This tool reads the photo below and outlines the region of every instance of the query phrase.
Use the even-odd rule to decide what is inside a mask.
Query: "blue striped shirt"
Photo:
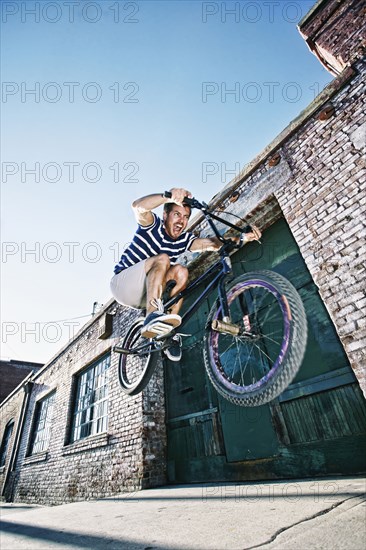
[[[152,212],[154,219],[153,223],[146,227],[139,225],[131,243],[125,249],[118,264],[114,267],[114,273],[116,274],[127,268],[132,266],[141,261],[154,256],[164,253],[169,256],[171,264],[175,264],[179,256],[184,252],[189,249],[192,243],[197,237],[193,234],[189,232],[184,232],[176,239],[171,238],[167,233],[162,220]]]

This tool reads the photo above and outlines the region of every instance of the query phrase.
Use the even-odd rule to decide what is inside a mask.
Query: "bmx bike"
[[[203,358],[207,375],[214,387],[225,399],[242,406],[258,406],[273,400],[284,391],[294,378],[302,363],[307,339],[307,323],[303,304],[297,291],[287,279],[278,273],[267,270],[246,273],[229,282],[228,277],[232,272],[230,253],[243,246],[243,235],[252,230],[251,226],[239,227],[209,211],[208,206],[193,198],[185,198],[186,204],[201,211],[216,236],[223,243],[219,251],[220,258],[208,270],[175,296],[164,301],[164,312],[168,311],[179,300],[188,296],[202,284],[204,289],[182,315],[182,324],[168,334],[151,339],[142,338],[141,334],[144,318],[137,318],[121,342],[112,349],[119,354],[119,380],[121,388],[127,395],[137,395],[147,386],[156,368],[160,353],[169,346],[169,339],[181,329],[197,310],[208,295],[217,290],[218,296],[207,318],[203,346]],[[238,243],[221,235],[214,221],[215,220],[240,233],[240,238]]]

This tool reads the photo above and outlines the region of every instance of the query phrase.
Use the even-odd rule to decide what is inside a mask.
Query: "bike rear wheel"
[[[119,360],[119,366],[118,370],[120,386],[125,393],[129,395],[135,395],[141,392],[148,384],[155,370],[158,360],[159,353],[156,348],[154,341],[141,337],[141,330],[144,322],[144,318],[139,318],[129,329],[120,347],[129,353],[121,353]]]
[[[307,336],[307,327],[306,316],[301,299],[296,290],[290,282],[279,274],[269,271],[260,271],[246,274],[236,279],[226,291],[231,320],[229,328],[221,327],[221,331],[212,329],[212,325],[217,326],[222,317],[221,305],[216,304],[211,310],[208,320],[204,346],[204,355],[205,367],[212,384],[221,395],[235,404],[245,406],[257,406],[269,402],[282,393],[294,378],[300,367],[305,351]]]

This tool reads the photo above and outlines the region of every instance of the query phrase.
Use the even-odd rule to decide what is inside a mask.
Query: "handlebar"
[[[192,197],[193,198],[187,197],[184,198],[184,203],[192,208],[203,210],[207,208],[207,206],[205,203],[201,203],[196,199]],[[165,191],[163,195],[166,198],[170,198],[172,197],[172,193],[168,191]]]
[[[215,233],[220,239],[221,241],[225,240],[218,232],[212,221],[213,220],[219,221],[229,227],[238,231],[243,234],[252,232],[252,227],[249,225],[244,226],[246,227],[241,228],[217,216],[208,210],[208,205],[204,203],[200,203],[196,198],[185,197],[183,203],[193,208],[201,210],[206,218],[209,222]],[[172,198],[172,193],[166,190],[163,195],[166,198]]]

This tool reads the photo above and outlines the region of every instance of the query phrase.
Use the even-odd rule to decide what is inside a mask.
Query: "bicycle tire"
[[[283,392],[295,377],[301,365],[305,351],[307,336],[307,324],[305,310],[298,292],[286,278],[272,271],[259,271],[243,275],[234,280],[226,291],[232,321],[240,328],[240,333],[236,335],[219,332],[211,327],[213,321],[221,318],[221,306],[217,302],[212,308],[209,314],[204,340],[204,361],[207,374],[215,389],[227,400],[241,406],[258,406],[270,402]],[[260,304],[256,303],[257,295],[264,295]],[[277,321],[271,321],[271,315],[277,315]]]
[[[132,324],[122,342],[121,346],[123,349],[130,350],[131,354],[121,354],[119,359],[118,372],[120,386],[123,392],[131,396],[137,395],[147,386],[156,368],[160,353],[156,349],[153,340],[149,340],[151,344],[146,353],[134,354],[133,350],[142,343],[146,343],[148,341],[141,336],[141,329],[144,322],[144,318],[139,318]]]

